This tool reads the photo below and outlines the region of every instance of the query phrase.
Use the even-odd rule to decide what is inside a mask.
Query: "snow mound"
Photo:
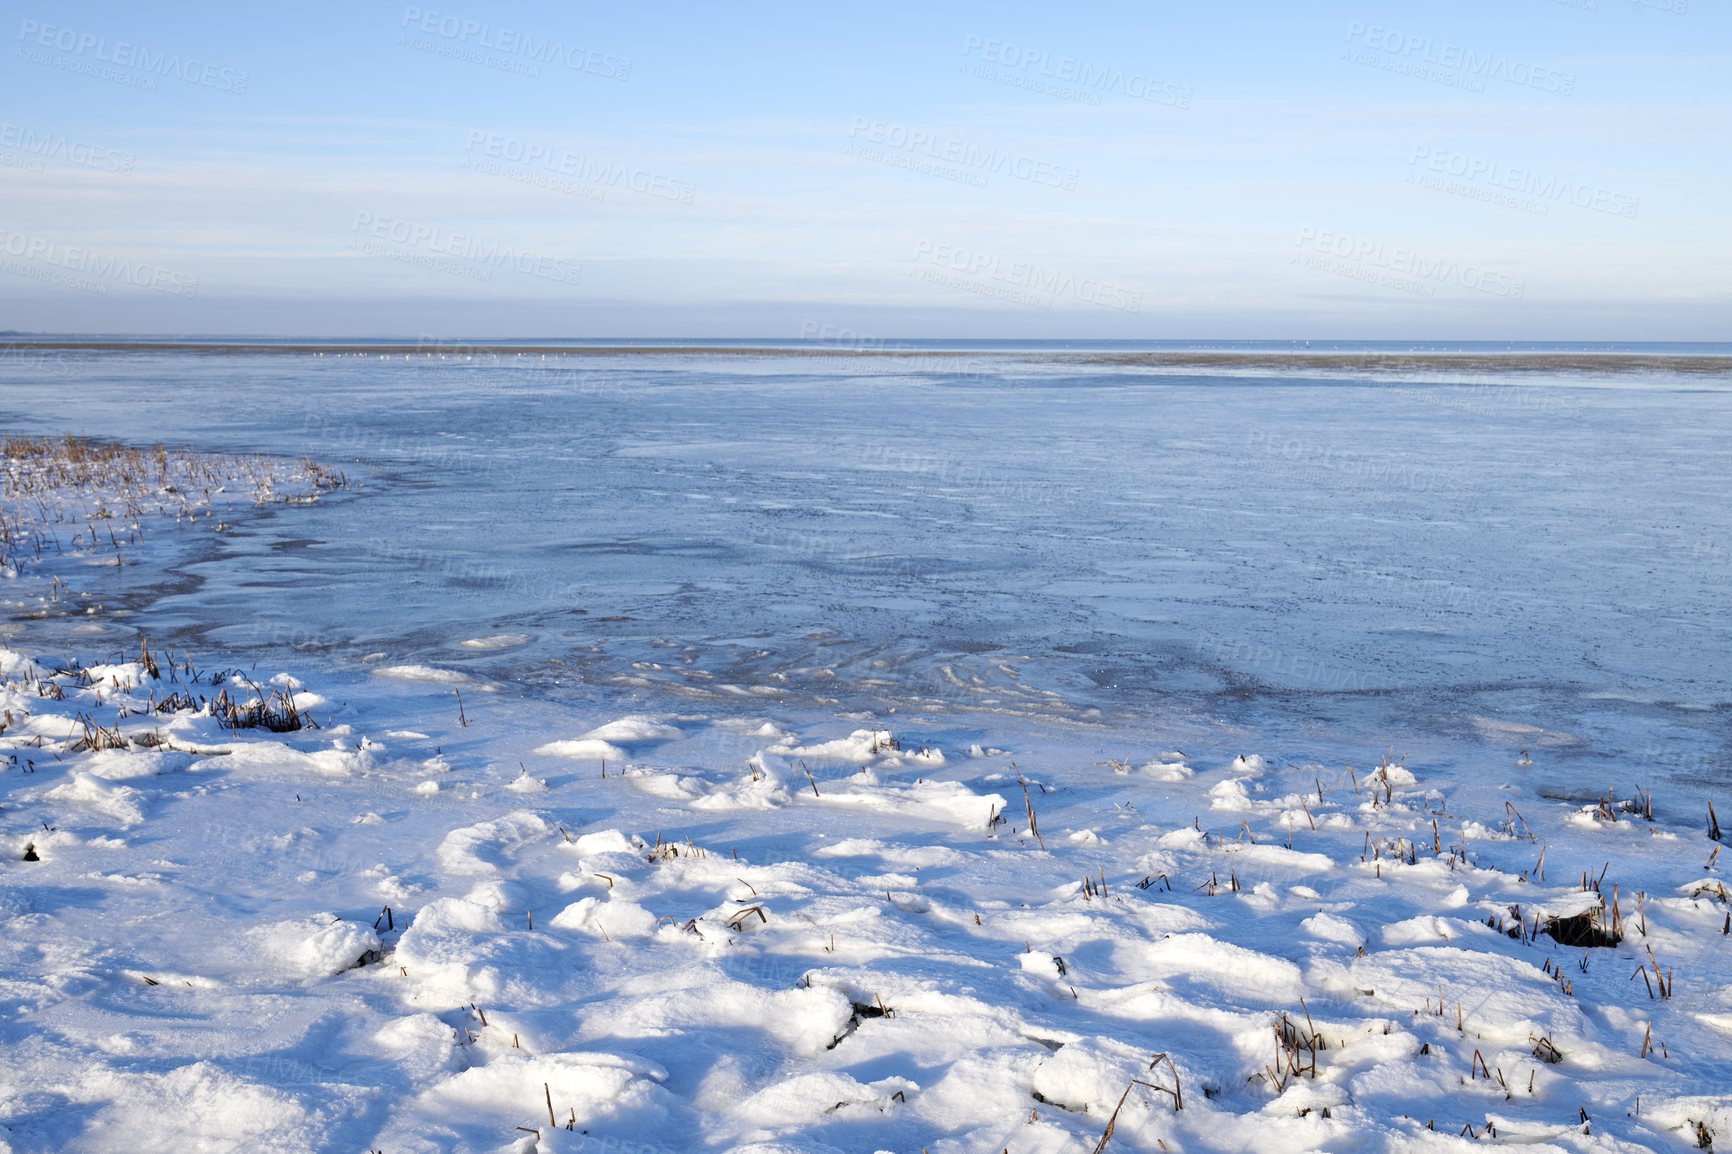
[[[1249,811],[1252,807],[1244,782],[1236,779],[1226,779],[1207,790],[1211,809],[1232,812]]]
[[[640,717],[625,717],[595,728],[577,738],[546,743],[532,750],[538,755],[590,760],[610,760],[625,761],[629,755],[621,745],[676,740],[684,735],[677,728]]]
[[[845,1031],[853,1013],[848,997],[821,984],[790,989],[768,990],[714,975],[664,974],[653,985],[646,982],[635,996],[619,996],[606,1008],[606,1031],[619,1037],[644,1037],[681,1032],[693,1027],[749,1030],[767,1035],[805,1057],[824,1054]],[[664,926],[662,934],[681,934]]]
[[[43,795],[45,799],[78,803],[114,820],[126,828],[143,823],[144,816],[141,804],[144,795],[136,789],[127,786],[115,785],[89,773],[79,772],[69,781],[48,791]]]
[[[1298,966],[1293,962],[1220,941],[1204,933],[1176,933],[1138,947],[1147,976],[1157,978],[1184,978],[1210,986],[1235,999],[1264,999],[1275,1003],[1294,1002],[1306,991]]]
[[[645,718],[633,716],[619,719],[595,728],[582,735],[583,739],[625,744],[674,740],[681,738],[684,734],[675,727]]]
[[[442,868],[453,874],[490,874],[509,864],[507,854],[528,840],[545,836],[551,828],[538,815],[525,811],[518,811],[493,820],[455,829],[446,834],[438,847],[437,856]]]
[[[360,965],[364,955],[379,950],[379,937],[371,928],[340,920],[333,914],[321,914],[306,918],[284,921],[253,930],[251,934],[259,957],[273,969],[289,977],[308,980],[329,977]]]
[[[1335,942],[1356,948],[1365,944],[1365,939],[1358,929],[1348,920],[1326,912],[1321,912],[1302,921],[1300,926],[1309,936],[1325,941]]]
[[[325,1146],[325,1119],[310,1115],[291,1094],[230,1074],[209,1061],[197,1061],[162,1074],[121,1072],[95,1063],[79,1070],[73,1081],[72,1100],[91,1112],[84,1124],[85,1141],[72,1144],[83,1148],[93,1137],[96,1148],[126,1148],[142,1151],[195,1151],[244,1150],[272,1154],[309,1152]]]
[[[1168,760],[1165,755],[1140,767],[1140,772],[1162,782],[1181,782],[1194,776],[1195,771],[1185,763],[1183,759]]]
[[[845,857],[874,856],[893,866],[919,868],[943,865],[959,864],[966,860],[963,855],[949,848],[937,846],[915,846],[897,845],[873,839],[846,838],[815,850],[814,857]]]
[[[462,1144],[463,1149],[496,1149],[497,1135],[508,1134],[536,1113],[525,1109],[550,1097],[556,1116],[576,1117],[578,1129],[588,1129],[615,1119],[638,1130],[667,1114],[667,1095],[657,1084],[666,1080],[667,1070],[649,1061],[600,1052],[569,1052],[519,1056],[507,1039],[504,1053],[444,1080],[421,1094],[405,1113],[404,1132],[386,1131],[379,1139],[383,1149],[422,1148],[411,1141],[432,1126],[470,1133],[487,1144]],[[577,1150],[588,1143],[575,1143],[552,1148]]]
[[[887,730],[855,730],[847,737],[806,745],[781,743],[772,747],[773,752],[789,759],[797,758],[825,762],[841,762],[857,764],[880,761],[891,768],[905,763],[929,767],[944,764],[943,752],[935,748],[920,750],[899,750],[893,746],[894,735]]]
[[[493,650],[516,647],[529,643],[533,638],[527,633],[498,633],[487,636],[463,640],[458,644],[462,647],[475,650]]]
[[[774,809],[789,804],[793,799],[781,779],[781,773],[790,772],[784,764],[780,774],[772,766],[776,759],[761,752],[749,761],[750,772],[743,773],[731,784],[713,788],[708,794],[692,801],[693,808],[709,810]]]
[[[1472,927],[1459,919],[1446,918],[1433,915],[1424,915],[1386,924],[1380,929],[1384,944],[1391,946],[1428,946],[1450,941],[1471,931]],[[1479,929],[1485,931],[1483,924]]]
[[[525,772],[521,772],[503,787],[511,792],[523,794],[530,794],[546,792],[547,786],[545,779],[538,779],[530,776]]]
[[[892,1097],[900,1091],[907,1098],[919,1087],[907,1078],[893,1076],[866,1085],[843,1073],[813,1072],[778,1081],[741,1102],[732,1113],[756,1126],[793,1127],[821,1122],[829,1117],[863,1122],[876,1120],[899,1104]]]
[[[503,929],[493,905],[475,901],[467,897],[438,898],[420,910],[402,940],[403,947],[408,947],[413,940],[449,933],[491,934],[502,933]]]
[[[8,648],[0,647],[0,678],[33,681],[49,676],[49,671],[20,653]]]
[[[1567,919],[1600,910],[1604,904],[1604,900],[1600,894],[1592,891],[1572,891],[1548,897],[1532,911],[1543,919]]]
[[[85,671],[91,681],[106,688],[118,685],[123,687],[144,685],[154,680],[141,664],[136,662],[91,665],[86,667]],[[243,682],[231,679],[230,684],[245,684]]]
[[[193,755],[177,751],[134,749],[106,749],[89,753],[82,762],[82,771],[95,777],[110,781],[175,773],[185,769],[193,760]]]
[[[380,667],[371,671],[374,675],[401,680],[451,684],[456,683],[465,683],[471,680],[467,675],[457,671],[417,664]]]
[[[656,916],[636,903],[623,899],[587,897],[569,905],[552,919],[553,927],[585,932],[597,937],[604,936],[611,940],[651,937],[659,921]]]
[[[610,853],[630,853],[634,851],[634,847],[618,829],[609,829],[581,835],[574,840],[575,847],[578,852],[588,855]]]
[[[1241,862],[1252,862],[1277,868],[1283,875],[1330,873],[1335,867],[1334,861],[1326,855],[1289,849],[1280,845],[1265,843],[1256,844],[1237,843],[1226,846],[1224,852],[1234,856],[1237,868],[1242,871],[1246,868]]]
[[[577,739],[550,742],[535,748],[532,752],[538,755],[587,760],[626,760],[627,755],[624,750],[603,740],[591,739]]]
[[[1133,1079],[1149,1080],[1149,1055],[1115,1040],[1094,1036],[1063,1044],[1034,1071],[1032,1090],[1037,1099],[1067,1110],[1109,1113]]]
[[[653,797],[676,801],[693,802],[705,797],[711,792],[706,782],[694,775],[634,768],[623,771],[622,776],[638,791]]]
[[[332,741],[332,748],[307,752],[296,749],[284,741],[261,739],[238,741],[225,747],[228,755],[222,761],[222,768],[230,771],[255,770],[275,776],[303,769],[328,778],[345,778],[376,768],[387,752],[384,745],[363,738],[359,750],[339,738]]]
[[[374,1032],[373,1041],[389,1056],[407,1067],[412,1077],[422,1081],[448,1074],[461,1067],[456,1041],[451,1028],[432,1014],[423,1012],[392,1020]]]
[[[1161,836],[1156,843],[1161,849],[1176,850],[1197,850],[1207,847],[1207,835],[1197,828],[1190,826],[1184,826]]]
[[[864,789],[837,789],[835,783],[819,787],[819,796],[809,800],[824,805],[850,805],[904,817],[914,817],[952,824],[971,829],[984,829],[994,814],[1004,812],[1007,800],[999,794],[976,794],[958,782],[921,782],[909,787],[883,787]]]
[[[1586,1026],[1578,1003],[1562,993],[1552,976],[1527,961],[1449,946],[1426,946],[1371,954],[1338,971],[1323,968],[1319,973],[1352,995],[1367,989],[1375,1001],[1405,1014],[1439,996],[1440,983],[1445,1005],[1459,1001],[1474,1007],[1469,1027],[1494,1043],[1513,1045],[1524,1043],[1530,1034],[1550,1036],[1562,1048],[1566,1038],[1581,1037]]]

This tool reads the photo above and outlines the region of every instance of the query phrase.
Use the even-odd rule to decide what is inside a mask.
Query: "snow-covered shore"
[[[0,1150],[605,1150],[1053,1152],[1111,1150],[1441,1149],[1494,1140],[1553,1150],[1683,1149],[1732,1140],[1732,908],[1705,828],[1650,820],[1622,782],[1583,782],[1579,799],[1536,797],[1507,761],[1441,774],[1422,764],[1292,765],[1270,748],[1237,756],[1153,748],[1120,763],[1089,764],[1073,748],[939,749],[858,722],[697,716],[585,716],[512,698],[461,672],[383,667],[339,687],[185,664],[185,657],[54,668],[36,655],[0,650],[0,950]],[[237,707],[274,693],[323,728],[226,728],[207,703],[222,693]],[[1622,930],[1615,946],[1564,946],[1545,930],[1561,933]]]

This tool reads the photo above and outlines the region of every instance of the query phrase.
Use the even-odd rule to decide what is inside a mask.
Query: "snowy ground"
[[[437,1150],[1052,1152],[1109,1150],[1434,1150],[1496,1141],[1549,1150],[1686,1149],[1732,1141],[1732,908],[1703,826],[1666,828],[1585,780],[1580,798],[1559,801],[1495,782],[1517,774],[1503,762],[1440,778],[1421,764],[1291,765],[1270,748],[1238,756],[1152,748],[1118,764],[1087,764],[1066,749],[931,749],[863,723],[794,726],[779,717],[596,717],[513,698],[466,674],[429,666],[383,667],[328,686],[160,659],[160,678],[136,662],[63,668],[5,649],[0,714],[0,1151]],[[221,690],[234,702],[280,691],[324,727],[281,733],[224,729],[208,709],[161,707],[173,693],[211,700]],[[1624,937],[1608,948],[1566,947],[1533,928],[1586,912]]]

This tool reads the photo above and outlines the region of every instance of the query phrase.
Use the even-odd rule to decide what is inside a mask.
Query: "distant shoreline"
[[[538,356],[701,355],[809,357],[965,358],[980,357],[1134,367],[1172,367],[1405,371],[1590,372],[1637,373],[1658,371],[1732,377],[1732,354],[1518,351],[1497,352],[1293,351],[1242,350],[1146,351],[891,348],[838,345],[568,345],[525,345],[481,342],[428,345],[412,343],[323,343],[55,339],[0,341],[0,352],[195,353],[209,355],[318,354],[334,356]]]

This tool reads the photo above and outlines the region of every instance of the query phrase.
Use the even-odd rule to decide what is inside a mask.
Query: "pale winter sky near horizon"
[[[422,5],[10,3],[0,125],[0,328],[33,332],[463,337],[880,335],[885,337],[1366,338],[1725,340],[1731,337],[1732,14],[1724,0],[1548,0],[1093,5],[897,4],[811,9],[745,0],[649,7],[431,1]]]

